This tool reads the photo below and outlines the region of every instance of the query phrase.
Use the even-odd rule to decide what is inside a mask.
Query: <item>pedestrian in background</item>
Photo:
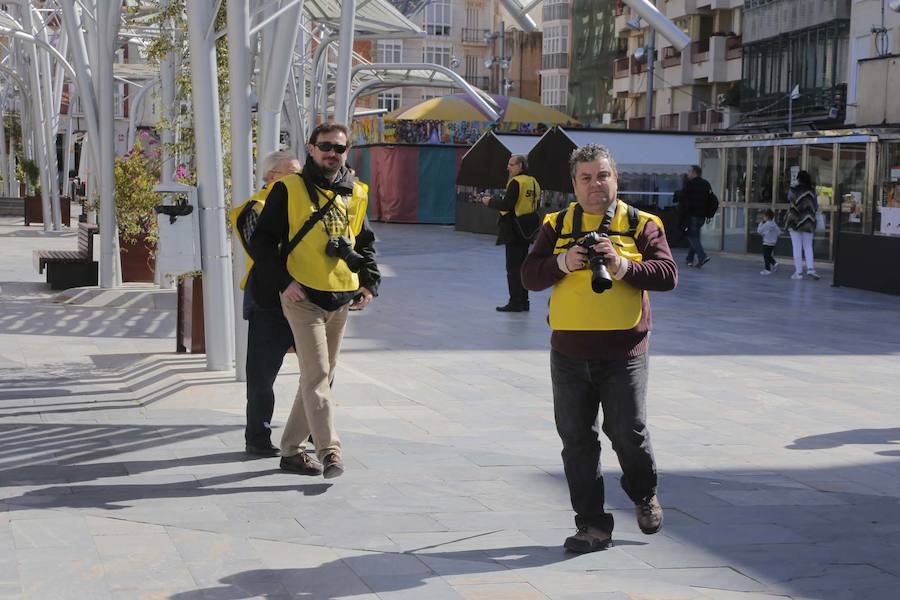
[[[815,269],[813,254],[813,240],[816,227],[816,215],[818,211],[818,203],[814,186],[809,173],[802,169],[797,175],[797,183],[788,192],[789,207],[786,225],[791,238],[795,270],[790,279],[798,280],[803,278],[803,261],[805,257],[807,276],[815,280],[821,279]]]
[[[758,234],[762,236],[762,243],[764,262],[764,269],[759,273],[762,275],[769,275],[777,269],[778,265],[773,256],[776,243],[781,231],[780,227],[774,222],[775,214],[772,209],[767,209],[760,214],[760,221],[757,228]]]

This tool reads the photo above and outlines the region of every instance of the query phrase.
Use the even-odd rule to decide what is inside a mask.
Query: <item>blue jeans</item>
[[[248,444],[265,446],[271,442],[271,424],[275,400],[273,386],[287,351],[294,343],[292,331],[280,308],[272,309],[262,309],[256,306],[249,314],[248,343],[246,367],[247,381],[247,397],[245,439]]]
[[[687,256],[687,262],[694,262],[695,253],[700,262],[704,261],[707,255],[701,243],[700,234],[701,229],[704,224],[706,219],[702,217],[693,216],[688,218],[687,223],[687,231],[685,235],[690,247]]]
[[[602,430],[611,442],[622,470],[621,486],[632,501],[636,503],[656,493],[657,472],[646,422],[646,393],[648,374],[648,355],[613,360],[583,359],[573,358],[551,351],[551,369],[556,427],[563,444],[562,457],[577,527],[594,526],[611,533],[614,526],[613,515],[604,511],[605,491],[600,466],[601,444],[596,426],[599,411],[602,407]]]

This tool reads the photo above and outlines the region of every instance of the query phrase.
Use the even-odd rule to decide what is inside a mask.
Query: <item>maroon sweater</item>
[[[569,357],[607,360],[638,356],[647,352],[652,321],[649,299],[643,294],[641,319],[633,329],[608,331],[552,331],[551,348]],[[667,291],[675,288],[678,276],[676,263],[673,258],[664,233],[654,221],[648,221],[636,239],[636,245],[643,258],[641,262],[630,261],[627,271],[622,280],[642,290]],[[557,257],[553,252],[557,238],[554,228],[545,223],[541,228],[534,244],[523,265],[521,274],[523,284],[528,290],[539,291],[552,287],[566,275],[558,266]]]

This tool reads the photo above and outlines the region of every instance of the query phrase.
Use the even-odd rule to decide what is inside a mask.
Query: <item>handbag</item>
[[[824,232],[826,229],[824,214],[821,212],[816,212],[816,225],[815,230]]]

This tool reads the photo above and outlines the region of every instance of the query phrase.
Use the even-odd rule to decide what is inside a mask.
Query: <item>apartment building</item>
[[[744,0],[656,0],[657,8],[686,33],[691,38],[691,44],[680,52],[658,33],[655,37],[655,54],[652,117],[652,128],[663,130],[711,131],[730,127],[738,121],[737,108],[742,76],[742,27]],[[649,63],[645,58],[649,39],[649,25],[620,0],[615,0],[614,29],[616,40],[616,56],[613,67],[612,110],[608,120],[631,129],[644,129],[647,108],[647,95]]]
[[[738,129],[782,131],[789,127],[794,130],[832,128],[844,124],[847,94],[850,36],[851,0],[745,0],[743,23],[743,61],[744,83],[741,90],[740,105],[743,116]]]
[[[566,113],[569,109],[568,102],[569,72],[571,48],[570,43],[571,2],[567,0],[544,0],[542,8],[542,17],[543,31],[540,82],[541,88],[540,93],[541,103]]]
[[[431,0],[422,8],[419,3],[391,0],[393,4],[415,22],[421,25],[426,34],[423,39],[391,40],[380,40],[375,43],[374,58],[377,62],[395,63],[406,62],[425,62],[439,64],[453,69],[472,85],[494,94],[500,93],[540,101],[540,91],[538,77],[540,54],[540,33],[526,33],[515,27],[496,0]],[[376,107],[391,110],[409,107],[431,98],[456,93],[458,89],[442,87],[398,87],[378,93]],[[500,21],[504,23],[504,51],[500,53]],[[507,85],[500,85],[501,58],[503,58],[503,77]]]
[[[867,125],[900,124],[900,67],[900,13],[885,6],[884,0],[857,0],[851,4],[849,66],[845,124],[863,126]]]

